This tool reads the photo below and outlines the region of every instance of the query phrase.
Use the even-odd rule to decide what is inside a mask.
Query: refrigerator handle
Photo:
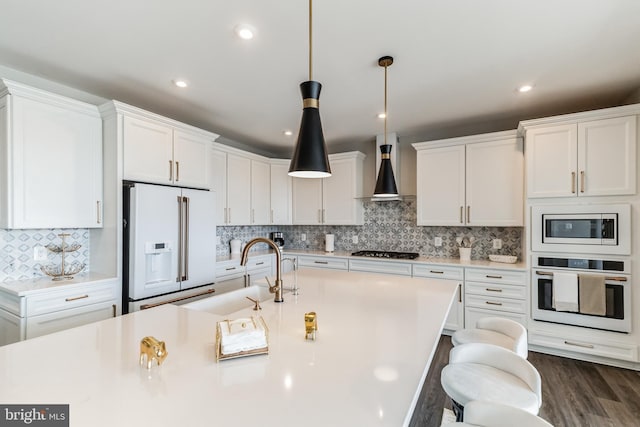
[[[179,211],[179,219],[178,224],[179,228],[178,247],[178,270],[176,280],[176,282],[180,282],[182,275],[182,265],[183,261],[182,257],[183,251],[183,213],[182,198],[181,196],[177,196],[178,207]]]
[[[189,210],[190,206],[190,197],[185,197],[183,198],[185,209],[185,221],[184,244],[184,256],[183,261],[184,265],[183,272],[182,281],[185,281],[189,279],[189,237],[190,233],[189,229],[190,225],[189,218],[190,220],[190,214]]]

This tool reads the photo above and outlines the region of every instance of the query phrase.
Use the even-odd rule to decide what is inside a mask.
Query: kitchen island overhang
[[[443,280],[307,269],[298,271],[299,295],[284,294],[285,303],[263,302],[260,313],[269,327],[269,354],[216,362],[215,333],[217,321],[256,315],[249,300],[245,309],[224,316],[167,305],[29,340],[0,348],[0,404],[69,403],[71,426],[210,425],[214,422],[240,426],[257,425],[346,425],[389,426],[408,425],[443,328],[444,322],[458,285]],[[138,363],[140,339],[150,335],[165,341],[169,355],[161,366],[154,366],[149,371]],[[316,341],[305,340],[304,312],[317,312],[318,329]]]

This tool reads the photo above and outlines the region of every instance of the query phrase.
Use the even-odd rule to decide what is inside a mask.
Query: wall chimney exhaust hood
[[[376,146],[375,150],[376,154],[376,165],[375,169],[376,173],[376,178],[379,178],[377,174],[380,170],[383,155],[381,151],[380,147],[384,145],[391,145],[391,150],[388,161],[392,169],[398,191],[401,189],[399,161],[398,140],[397,134],[395,132],[386,134],[386,140],[384,134],[376,136]],[[393,201],[414,200],[416,196],[403,195],[399,194],[393,197],[380,197],[375,195],[368,197],[364,197],[363,200],[377,202]],[[377,184],[378,179],[376,179]]]

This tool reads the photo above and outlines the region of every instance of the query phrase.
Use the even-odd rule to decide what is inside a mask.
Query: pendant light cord
[[[387,65],[385,65],[384,68],[385,73],[384,74],[385,81],[384,90],[384,112],[385,116],[384,123],[384,143],[386,146],[387,142],[387,115],[388,117],[387,110]]]
[[[312,27],[312,0],[309,0],[309,81],[312,81]]]

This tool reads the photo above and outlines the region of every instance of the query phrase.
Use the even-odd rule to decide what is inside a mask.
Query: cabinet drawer
[[[231,261],[227,261],[216,264],[216,282],[235,279],[235,278],[244,276],[246,270],[245,267],[241,266],[239,260],[235,260]]]
[[[616,359],[631,361],[635,362],[638,361],[638,346],[630,343],[621,343],[610,341],[586,339],[582,337],[569,337],[551,333],[531,332],[530,330],[528,338],[530,344],[557,349],[569,352],[574,352]]]
[[[470,281],[494,283],[508,283],[522,286],[526,285],[526,272],[520,271],[497,270],[485,269],[480,269],[466,268],[465,275],[466,280]]]
[[[465,328],[475,328],[478,320],[482,318],[489,317],[500,317],[505,318],[516,321],[523,325],[523,326],[527,327],[527,319],[526,315],[522,314],[513,313],[505,312],[498,312],[491,310],[487,310],[478,308],[470,307],[465,308]]]
[[[525,286],[505,284],[500,283],[496,284],[482,283],[466,281],[466,290],[467,294],[480,295],[492,298],[498,297],[503,298],[526,299],[527,295],[527,289]]]
[[[472,295],[467,293],[465,296],[466,303],[465,307],[473,307],[491,310],[501,311],[526,314],[526,300],[515,300],[503,298],[478,296],[479,295]]]
[[[8,312],[19,316],[24,310],[24,299],[16,295],[2,292],[4,293],[0,293],[0,308]]]
[[[413,264],[413,277],[423,277],[447,279],[456,280],[463,280],[464,273],[464,269],[460,267],[454,267],[437,265],[433,265]]]
[[[317,268],[326,268],[342,270],[349,270],[349,263],[347,258],[320,257],[306,256],[298,256],[298,264],[300,268],[306,267]]]
[[[117,299],[117,286],[115,282],[106,282],[97,284],[87,285],[70,289],[52,291],[44,293],[26,297],[26,317],[34,316],[100,303],[107,302],[111,303]]]
[[[274,264],[273,259],[274,256],[252,257],[250,255],[246,266],[248,272],[251,272],[255,270],[271,269],[273,264]]]
[[[349,260],[349,270],[352,271],[369,272],[387,274],[411,276],[412,272],[412,267],[411,263],[394,262],[386,261],[378,261],[356,260]]]
[[[52,312],[30,317],[26,319],[26,339],[28,339],[43,335],[110,318],[116,316],[116,306],[115,301],[109,301],[95,304],[80,306],[56,312]]]

